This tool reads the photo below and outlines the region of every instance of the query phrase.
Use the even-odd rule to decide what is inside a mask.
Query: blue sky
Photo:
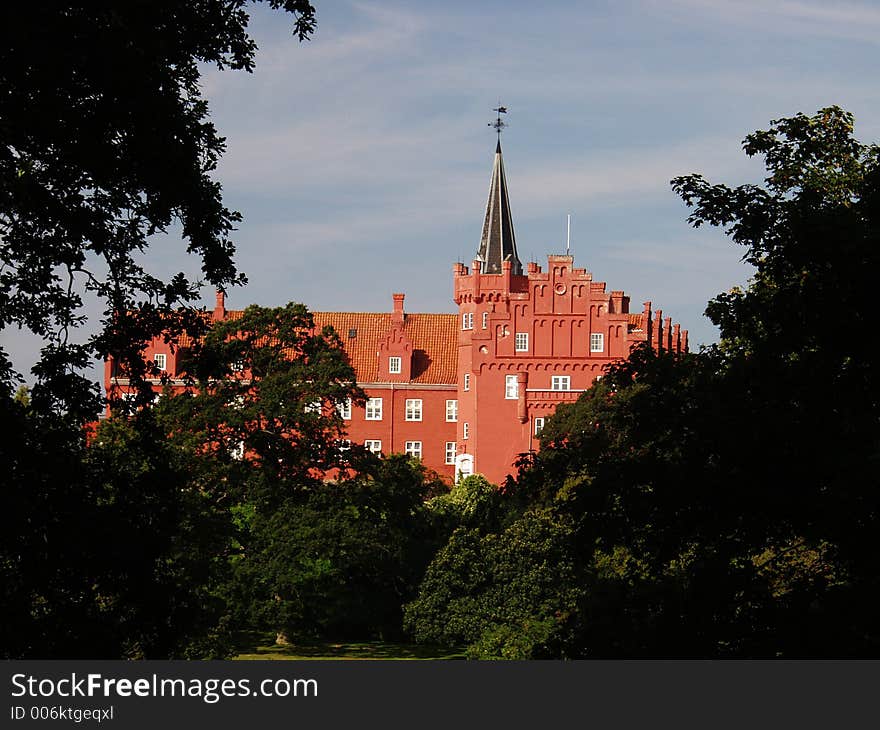
[[[572,214],[572,248],[577,265],[632,297],[634,310],[647,298],[690,330],[692,346],[715,341],[718,332],[702,315],[707,299],[748,279],[741,251],[717,230],[687,226],[687,209],[668,186],[672,177],[693,172],[730,184],[761,181],[764,167],[741,152],[742,137],[773,119],[837,104],[856,114],[856,137],[867,142],[880,139],[880,87],[877,83],[880,5],[809,0],[638,0],[614,2],[316,2],[319,23],[313,40],[300,45],[291,36],[287,17],[257,6],[250,27],[260,49],[254,74],[205,69],[203,89],[228,150],[217,171],[227,205],[245,216],[236,235],[238,263],[251,283],[230,293],[230,308],[301,301],[316,310],[387,311],[394,291],[405,291],[407,311],[451,312],[451,265],[457,260],[470,261],[478,245],[494,148],[494,133],[487,125],[499,100],[509,109],[503,146],[518,247],[523,262],[564,249],[566,214]],[[172,235],[156,243],[147,260],[155,273],[166,276],[182,270],[197,276],[199,267]],[[1,335],[20,369],[27,370],[39,345],[15,330]]]

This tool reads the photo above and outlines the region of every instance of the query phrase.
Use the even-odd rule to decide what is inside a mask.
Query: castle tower
[[[458,305],[458,420],[455,464],[457,476],[480,473],[495,484],[502,484],[520,455],[537,450],[540,428],[560,403],[573,402],[601,376],[606,365],[626,357],[637,342],[648,342],[658,349],[686,350],[687,334],[676,326],[673,335],[668,322],[653,321],[650,301],[639,314],[629,314],[630,298],[618,290],[610,292],[585,269],[575,267],[572,255],[548,254],[546,271],[536,263],[530,263],[525,273],[517,256],[500,144],[496,148],[487,208],[479,250],[470,268],[460,263],[453,265],[454,302]]]

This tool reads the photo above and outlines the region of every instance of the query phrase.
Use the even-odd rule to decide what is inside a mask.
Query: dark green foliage
[[[12,396],[19,377],[0,347],[0,417],[4,473],[0,557],[2,580],[0,655],[10,657],[200,656],[224,653],[216,588],[226,565],[230,539],[228,483],[222,469],[195,458],[199,450],[167,445],[148,413],[130,422],[104,423],[87,449],[85,427],[102,409],[97,387],[79,373],[91,362],[110,353],[139,390],[141,406],[152,398],[143,377],[156,369],[142,359],[143,344],[159,333],[173,341],[185,327],[193,336],[201,332],[202,317],[188,307],[198,294],[198,284],[180,274],[162,282],[142,260],[153,235],[178,226],[189,252],[199,255],[206,280],[220,288],[243,281],[232,262],[232,232],[239,215],[223,207],[220,184],[211,177],[225,144],[211,123],[199,88],[200,63],[251,70],[256,47],[248,35],[244,0],[222,3],[194,1],[166,3],[116,2],[4,5],[0,13],[0,332],[13,325],[26,328],[46,341],[29,398]],[[83,292],[98,296],[104,306],[103,331],[86,344],[71,344],[73,330],[83,323]],[[293,13],[294,34],[304,40],[314,28],[314,8],[302,0],[270,0],[269,5]]]
[[[436,545],[424,500],[435,486],[419,464],[403,456],[391,456],[375,462],[369,472],[337,483],[324,483],[304,489],[292,485],[281,504],[270,512],[257,508],[250,518],[248,544],[237,566],[236,586],[244,617],[257,626],[270,627],[285,636],[300,639],[327,636],[338,638],[365,637],[392,638],[400,635],[402,603],[412,598]]]
[[[104,548],[107,577],[97,588],[97,605],[107,607],[105,620],[110,626],[126,656],[156,658],[221,656],[228,651],[223,623],[226,610],[218,591],[229,575],[228,557],[232,549],[232,531],[223,486],[193,478],[193,455],[166,442],[150,411],[141,413],[134,422],[116,417],[102,422],[87,453],[91,482],[97,490],[100,518],[93,535]]]
[[[0,560],[3,573],[2,623],[0,646],[5,657],[139,657],[160,658],[225,653],[218,630],[223,608],[213,595],[224,572],[229,530],[211,495],[196,489],[189,481],[186,462],[182,462],[152,425],[113,419],[103,422],[86,448],[84,431],[74,431],[63,419],[5,400],[4,422],[16,424],[3,443],[6,472]]]
[[[0,442],[0,461],[3,465],[3,508],[0,513],[0,589],[2,596],[0,631],[0,652],[4,658],[59,655],[68,640],[78,645],[81,636],[89,632],[92,547],[88,544],[89,532],[81,537],[82,525],[92,524],[97,502],[87,482],[83,461],[83,435],[72,429],[65,420],[52,413],[36,413],[19,400],[13,400],[10,388],[0,399],[0,416],[4,425],[4,437]]]
[[[420,642],[456,646],[470,643],[469,657],[523,659],[565,655],[562,637],[567,635],[575,615],[582,580],[574,576],[578,568],[574,559],[571,524],[549,508],[521,508],[524,501],[511,491],[503,492],[477,474],[461,480],[448,492],[429,501],[430,512],[447,542],[435,555],[421,584],[418,598],[405,606],[404,627]]]
[[[167,399],[159,406],[171,434],[228,463],[233,452],[238,451],[245,455],[240,468],[260,470],[265,482],[315,479],[325,470],[346,465],[347,455],[338,448],[343,431],[343,423],[336,406],[348,400],[363,402],[363,394],[354,385],[355,376],[336,333],[330,328],[316,332],[311,314],[303,305],[293,303],[277,308],[248,307],[240,319],[216,323],[187,365],[196,384],[193,392]],[[284,499],[283,492],[268,490],[262,499]]]
[[[191,458],[190,477],[221,496],[234,522],[235,549],[230,556],[232,579],[223,592],[238,626],[270,629],[295,638],[377,636],[387,638],[399,634],[401,605],[411,598],[436,545],[435,529],[423,502],[442,486],[418,464],[400,456],[379,460],[359,447],[340,448],[344,425],[336,406],[348,400],[364,402],[338,337],[332,329],[315,332],[312,316],[301,304],[272,309],[249,307],[238,320],[216,324],[189,365],[196,386],[193,392],[163,397],[155,410],[172,443]],[[337,480],[325,481],[328,473]]]
[[[462,527],[456,530],[431,563],[421,587],[419,597],[405,608],[405,625],[418,641],[452,646],[465,643],[470,644],[469,655],[475,658],[531,659],[566,655],[564,643],[583,583],[572,552],[571,525],[549,510],[531,510],[502,532],[483,534],[476,528]]]
[[[208,118],[208,107],[200,92],[200,63],[250,71],[257,47],[247,33],[246,0],[223,3],[200,0],[159,3],[138,1],[4,5],[0,13],[0,310],[0,330],[14,324],[27,328],[51,342],[66,345],[70,330],[83,322],[82,291],[95,292],[105,304],[104,331],[87,347],[91,357],[111,354],[136,378],[148,368],[141,358],[140,344],[164,332],[173,337],[184,325],[194,330],[199,321],[177,307],[196,298],[199,287],[180,274],[165,282],[155,277],[140,260],[152,235],[178,225],[189,252],[199,255],[206,280],[220,287],[244,281],[233,264],[232,231],[240,215],[223,207],[220,184],[211,177],[225,144]],[[305,40],[314,29],[314,8],[304,0],[270,0],[270,5],[294,14],[294,34]]]

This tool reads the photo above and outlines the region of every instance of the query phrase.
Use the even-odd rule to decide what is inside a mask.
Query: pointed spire
[[[479,250],[476,258],[482,262],[482,273],[495,274],[502,274],[502,262],[506,260],[512,261],[512,274],[522,276],[522,265],[517,254],[506,180],[499,138],[497,143],[486,211]]]

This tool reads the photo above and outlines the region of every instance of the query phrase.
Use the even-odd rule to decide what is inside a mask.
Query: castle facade
[[[456,314],[406,313],[404,293],[393,293],[391,312],[313,312],[317,329],[331,324],[341,338],[368,402],[362,407],[338,403],[350,441],[379,453],[407,453],[448,479],[479,472],[495,484],[502,483],[521,454],[536,450],[541,429],[560,403],[573,402],[602,375],[604,366],[627,357],[632,347],[645,341],[657,350],[688,351],[688,334],[647,300],[637,312],[630,312],[630,298],[621,290],[606,291],[606,286],[585,269],[575,267],[572,255],[548,254],[546,268],[530,262],[524,270],[517,253],[500,140],[495,155],[480,245],[470,267],[456,262],[451,273]],[[179,352],[157,337],[145,352],[176,382]],[[237,318],[241,313],[226,310],[223,293],[218,293],[212,319]],[[125,385],[109,361],[104,369],[107,392]]]

